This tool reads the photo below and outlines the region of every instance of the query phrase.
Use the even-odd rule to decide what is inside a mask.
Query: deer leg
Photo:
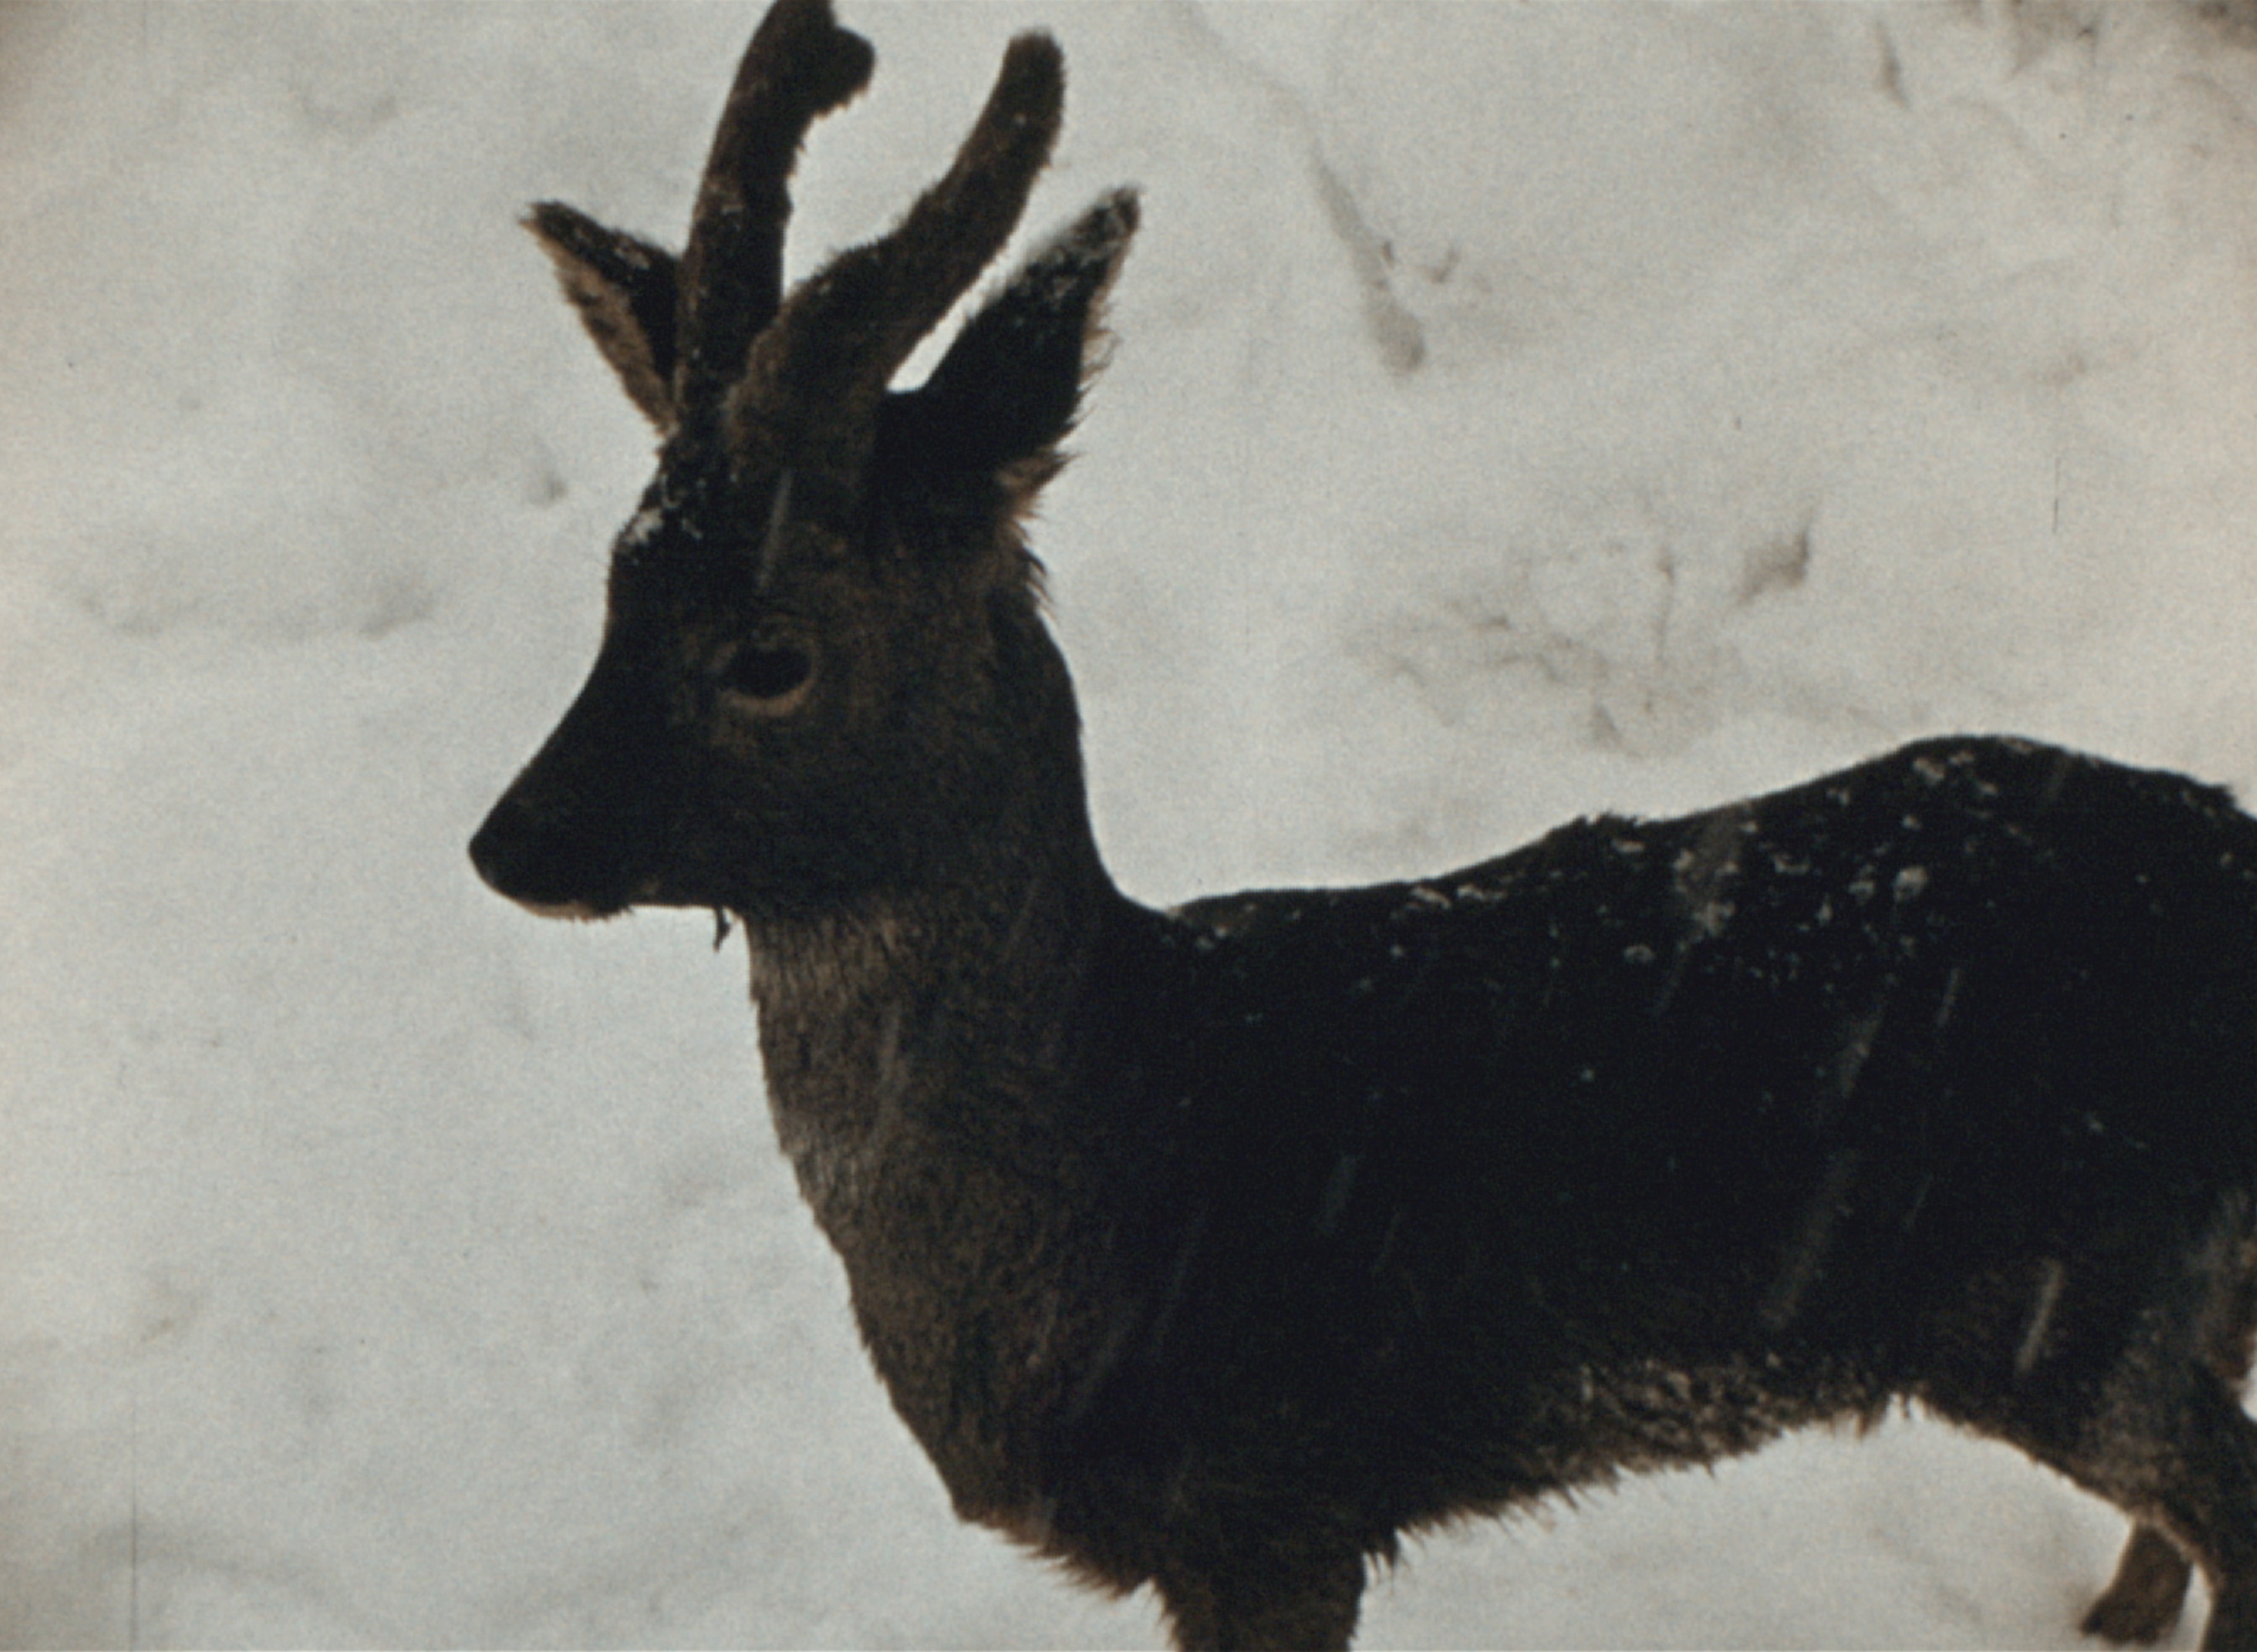
[[[1273,1648],[1280,1652],[1347,1652],[1357,1620],[1365,1577],[1361,1554],[1351,1552],[1227,1572],[1171,1571],[1156,1579],[1178,1648],[1184,1652],[1255,1652]]]
[[[2112,1580],[2090,1609],[2080,1625],[2082,1632],[2119,1644],[2150,1644],[2163,1638],[2178,1622],[2191,1576],[2191,1563],[2161,1529],[2144,1521],[2136,1521],[2119,1558]]]
[[[2206,1385],[2186,1399],[2168,1459],[2169,1470],[2154,1497],[2154,1514],[2202,1566],[2212,1593],[2212,1606],[2201,1643],[2204,1648],[2246,1648],[2257,1652],[2257,1425],[2242,1411],[2235,1395]]]
[[[2118,1576],[2086,1621],[2098,1633],[2113,1633],[2107,1622],[2094,1622],[2112,1605],[2124,1607],[2133,1627],[2168,1628],[2168,1621],[2141,1621],[2144,1607],[2160,1615],[2162,1601],[2180,1585],[2161,1548],[2173,1544],[2203,1571],[2213,1600],[2201,1646],[2257,1652],[2257,1425],[2241,1409],[2236,1394],[2201,1366],[2163,1382],[2147,1380],[2120,1391],[2069,1450],[2038,1443],[2034,1452],[2125,1510],[2138,1522]]]

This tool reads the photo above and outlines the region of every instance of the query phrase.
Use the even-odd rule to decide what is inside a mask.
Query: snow
[[[749,5],[480,5],[17,7],[0,11],[0,1641],[9,1644],[1123,1645],[1157,1641],[1148,1601],[1101,1602],[953,1519],[855,1346],[839,1270],[808,1219],[763,1115],[741,955],[699,914],[539,924],[478,887],[462,845],[592,657],[604,554],[646,481],[651,443],[513,219],[541,197],[676,242]],[[2002,729],[2257,787],[2257,33],[2237,7],[2052,0],[2012,4],[844,4],[881,54],[873,91],[817,131],[801,174],[794,270],[885,224],[945,161],[1012,31],[1053,27],[1073,73],[1067,136],[1027,226],[1029,245],[1113,185],[1142,184],[1145,227],[1114,296],[1115,356],[1037,533],[1083,698],[1100,835],[1124,886],[1162,904],[1236,886],[1441,874],[1581,813],[1686,809],[1795,780],[1919,734]],[[2006,1450],[1902,1419],[1426,1540],[1369,1596],[1364,1645],[2056,1645],[2105,1576],[2123,1522]]]

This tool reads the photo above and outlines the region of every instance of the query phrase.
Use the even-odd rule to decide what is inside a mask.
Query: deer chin
[[[580,900],[556,902],[517,899],[516,903],[524,910],[534,915],[549,919],[582,921],[601,921],[616,916],[627,909],[630,903],[611,906]]]
[[[663,879],[653,877],[622,891],[599,896],[548,900],[513,894],[509,896],[521,909],[541,917],[575,921],[598,922],[615,918],[639,907],[661,907],[678,910],[719,909],[710,898],[683,894],[668,887]]]

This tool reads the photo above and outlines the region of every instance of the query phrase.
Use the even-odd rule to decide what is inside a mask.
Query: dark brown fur
[[[780,295],[786,173],[807,124],[861,86],[870,57],[818,0],[780,0],[746,54],[683,260],[551,204],[530,217],[605,355],[665,439],[656,478],[614,553],[604,642],[586,688],[471,844],[485,880],[538,911],[599,917],[641,902],[715,907],[744,923],[776,1128],[817,1218],[844,1259],[869,1353],[960,1510],[1120,1591],[1154,1585],[1184,1646],[1345,1646],[1370,1557],[1392,1555],[1400,1532],[1652,1467],[1714,1461],[1801,1427],[1911,1402],[2020,1448],[2126,1511],[2134,1533],[2087,1627],[2118,1640],[2152,1640],[2176,1621],[2192,1562],[2213,1587],[2207,1645],[2257,1646],[2257,1432],[2238,1405],[2257,1307],[2257,825],[2215,789],[2009,739],[1932,740],[1789,791],[1674,821],[1582,821],[1494,862],[1403,885],[1234,895],[1162,914],[1117,893],[1091,839],[1068,674],[1044,625],[1020,522],[1072,420],[1102,299],[1136,222],[1133,197],[1101,200],[979,312],[921,390],[890,392],[890,375],[1009,237],[1058,127],[1063,74],[1054,45],[1022,38],[956,164],[895,230]]]

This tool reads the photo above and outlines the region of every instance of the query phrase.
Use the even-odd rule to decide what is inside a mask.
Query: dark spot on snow
[[[1875,27],[1880,58],[1878,84],[1885,95],[1901,107],[1909,107],[1909,100],[1904,82],[1903,66],[1886,25],[1877,21]]]
[[[371,640],[379,639],[400,629],[430,618],[437,610],[436,597],[418,573],[396,569],[379,581],[355,631],[361,636]]]
[[[1744,551],[1737,596],[1740,604],[1750,604],[1766,594],[1800,588],[1807,579],[1811,559],[1810,534],[1807,526],[1792,538]]]
[[[137,1329],[142,1343],[155,1343],[181,1335],[202,1317],[207,1294],[187,1287],[167,1271],[152,1273],[145,1283],[142,1301],[137,1317]]]
[[[366,75],[365,67],[349,59],[322,65],[315,74],[302,78],[292,88],[297,117],[306,127],[317,133],[352,141],[364,139],[400,117],[402,105],[397,93],[389,88],[353,83]]]
[[[1376,233],[1345,182],[1321,157],[1312,157],[1312,170],[1316,193],[1328,225],[1348,253],[1351,267],[1362,290],[1364,324],[1383,366],[1392,374],[1404,377],[1419,370],[1426,361],[1426,346],[1421,324],[1394,293],[1390,280],[1390,259],[1384,238]]]
[[[527,503],[540,507],[553,505],[566,497],[570,488],[566,479],[556,467],[544,459],[530,469],[526,481],[525,495]]]
[[[2197,15],[2217,26],[2231,43],[2247,47],[2257,47],[2257,0],[2190,0],[2192,9]]]

